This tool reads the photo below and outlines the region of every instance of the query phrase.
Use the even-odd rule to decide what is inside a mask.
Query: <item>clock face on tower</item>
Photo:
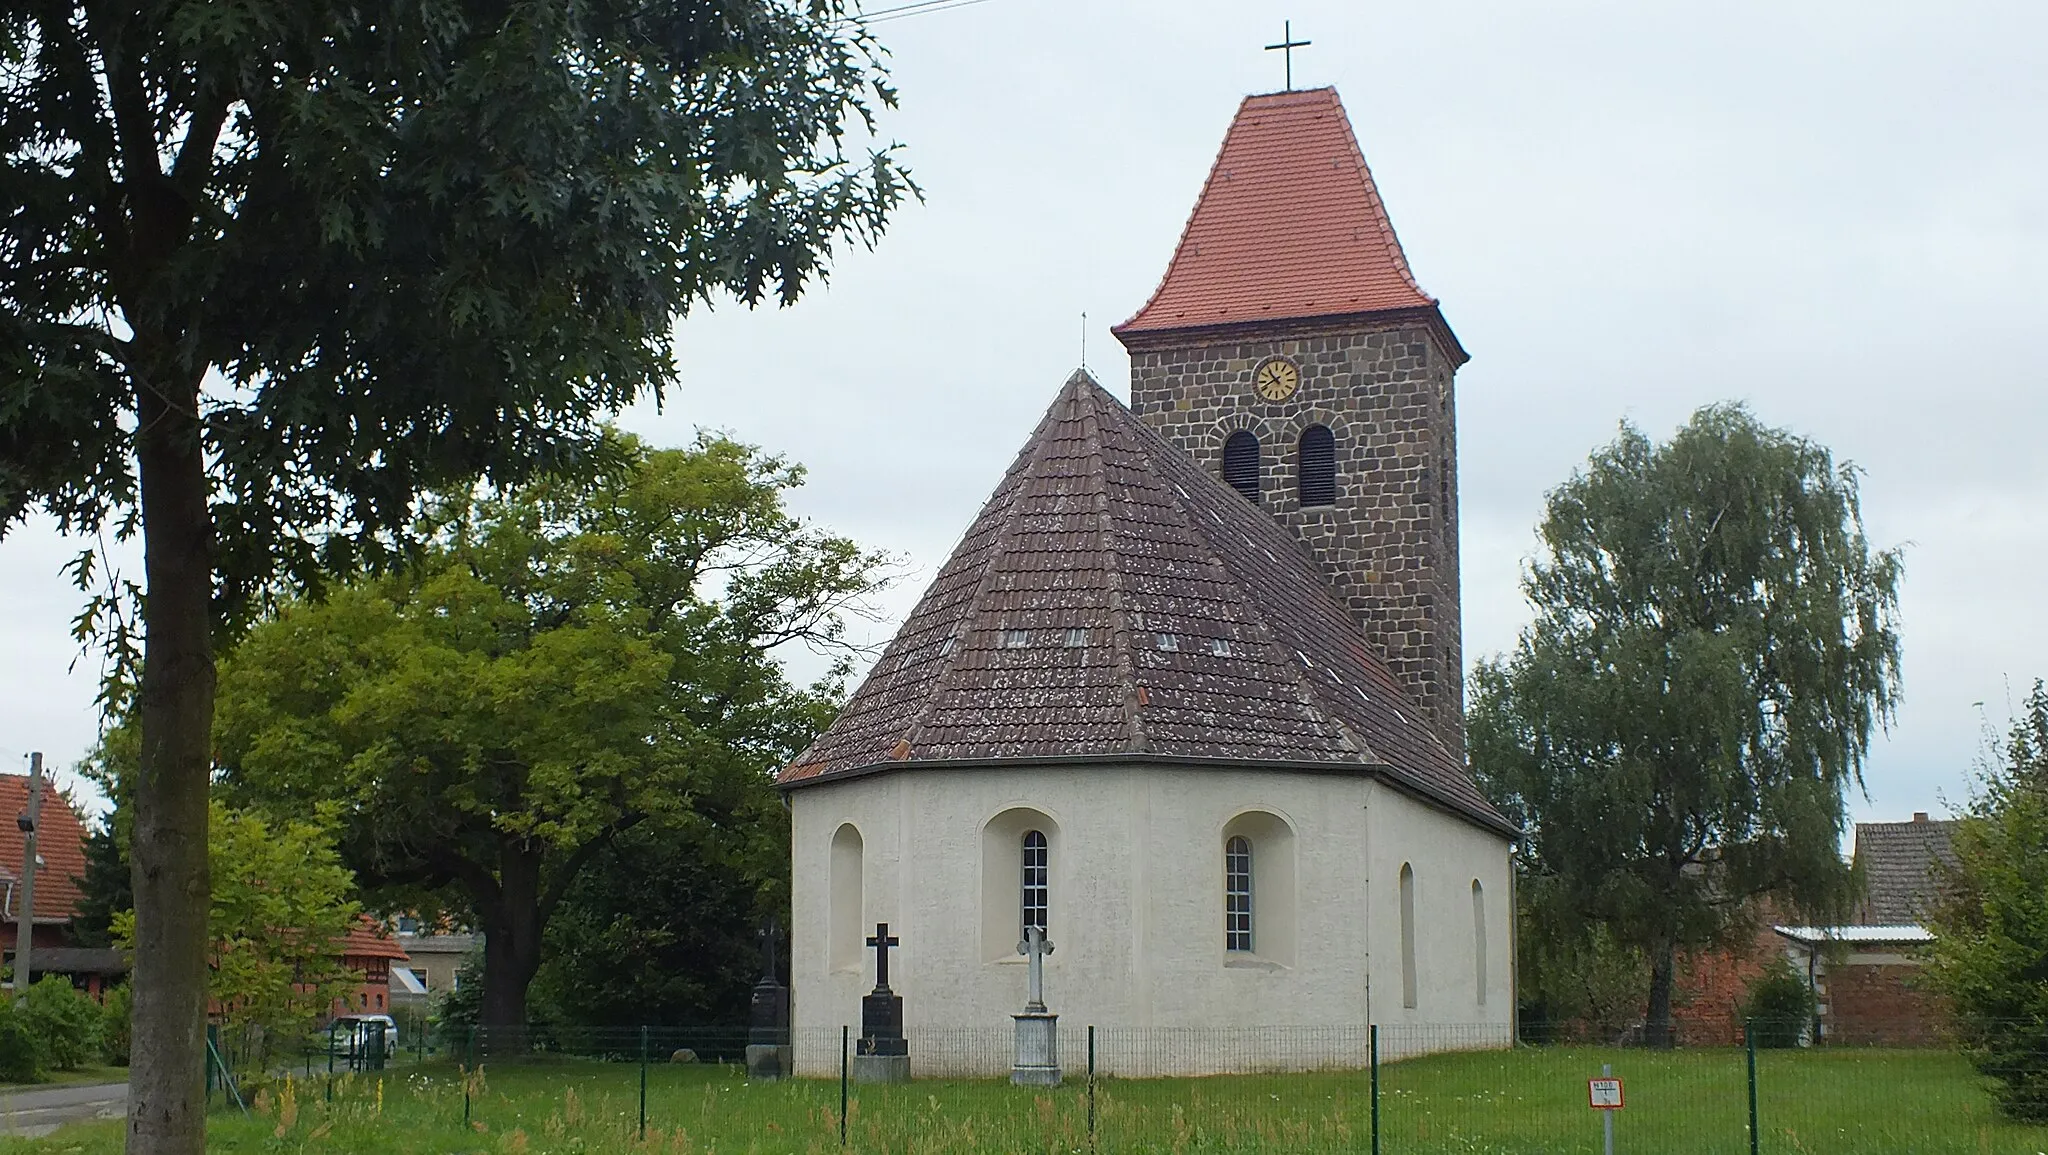
[[[1273,357],[1260,364],[1254,375],[1254,387],[1259,396],[1268,401],[1284,401],[1295,393],[1299,384],[1299,369],[1292,361],[1284,357]]]

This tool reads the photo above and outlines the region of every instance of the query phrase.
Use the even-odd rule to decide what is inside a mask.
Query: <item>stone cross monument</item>
[[[1011,1080],[1014,1085],[1057,1086],[1062,1081],[1057,1044],[1057,1015],[1048,1012],[1043,995],[1043,958],[1054,951],[1054,944],[1046,938],[1042,928],[1033,925],[1025,927],[1025,939],[1018,944],[1018,953],[1026,955],[1028,975],[1028,999],[1024,1012],[1015,1015],[1015,1047]]]
[[[887,923],[878,923],[875,935],[866,939],[866,944],[876,951],[877,985],[862,1001],[862,1029],[854,1058],[853,1079],[862,1083],[908,1083],[910,1076],[907,1042],[904,1037],[902,999],[888,987],[889,949],[900,945],[900,939],[890,935]]]
[[[790,1033],[790,996],[788,988],[780,982],[776,952],[781,930],[775,919],[770,919],[759,932],[763,957],[763,972],[753,991],[751,1000],[752,1022],[746,1053],[748,1079],[756,1081],[776,1081],[789,1076],[792,1070],[792,1055]]]

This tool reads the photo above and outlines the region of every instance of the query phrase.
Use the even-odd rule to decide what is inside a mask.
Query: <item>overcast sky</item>
[[[884,639],[941,563],[1081,354],[1111,391],[1127,396],[1127,363],[1107,328],[1137,310],[1156,283],[1241,96],[1279,88],[1281,19],[1314,44],[1295,55],[1295,85],[1338,87],[1415,272],[1474,356],[1459,378],[1466,661],[1507,649],[1528,612],[1516,585],[1544,495],[1626,418],[1663,437],[1700,405],[1733,398],[1863,466],[1868,532],[1878,546],[1906,545],[1904,708],[1872,756],[1857,818],[1900,819],[1963,797],[1986,717],[2002,727],[2009,702],[2048,670],[2048,626],[2038,608],[2048,556],[2048,466],[2041,457],[2048,371],[2048,7],[2035,3],[1430,3],[987,0],[874,27],[891,52],[903,107],[884,119],[929,199],[901,213],[877,250],[840,253],[830,286],[784,311],[701,311],[680,325],[683,389],[623,422],[663,444],[715,427],[789,455],[811,469],[796,505],[816,521],[905,558],[912,576],[885,603]],[[79,599],[56,570],[73,548],[35,524],[0,544],[0,759],[11,767],[30,748],[67,767],[91,745],[93,672],[67,635]]]

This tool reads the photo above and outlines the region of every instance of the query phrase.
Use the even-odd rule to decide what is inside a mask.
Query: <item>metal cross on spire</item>
[[[1265,51],[1279,50],[1283,51],[1285,62],[1286,91],[1292,91],[1292,79],[1291,56],[1293,48],[1309,46],[1312,42],[1308,40],[1294,41],[1291,34],[1291,21],[1283,21],[1283,42],[1265,46]]]

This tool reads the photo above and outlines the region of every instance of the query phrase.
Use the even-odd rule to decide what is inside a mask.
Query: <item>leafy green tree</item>
[[[207,930],[210,947],[208,996],[216,1004],[224,1027],[237,1035],[236,1054],[260,1062],[270,1040],[297,1041],[354,982],[337,949],[359,920],[360,908],[354,898],[355,879],[339,859],[330,831],[313,820],[273,820],[256,811],[232,809],[219,799],[211,801],[207,841],[212,882]],[[134,912],[120,912],[112,923],[115,944],[131,952],[138,949]]]
[[[219,739],[223,785],[237,797],[282,813],[322,805],[338,813],[346,855],[373,899],[394,908],[447,909],[485,933],[482,1026],[520,1028],[550,918],[583,871],[627,831],[780,820],[769,774],[803,747],[839,695],[838,674],[807,690],[789,684],[773,652],[792,642],[839,643],[846,611],[877,586],[880,558],[789,516],[781,496],[801,479],[800,469],[727,439],[706,436],[688,450],[651,451],[630,440],[621,448],[632,467],[593,484],[550,481],[492,495],[457,494],[434,503],[432,545],[401,574],[339,590],[322,604],[295,604],[253,630],[223,663]]]
[[[795,298],[842,240],[872,241],[908,189],[887,151],[864,152],[846,132],[892,101],[870,40],[842,0],[338,3],[333,0],[71,0],[0,6],[0,427],[0,530],[39,507],[69,533],[143,538],[140,582],[83,553],[75,575],[91,596],[79,626],[102,637],[113,659],[112,706],[133,702],[142,735],[133,842],[139,923],[128,1149],[194,1155],[203,1148],[199,1037],[204,1015],[207,791],[216,640],[284,588],[375,560],[404,533],[418,493],[482,475],[501,482],[589,467],[600,446],[593,417],[673,380],[672,322],[693,303],[724,289],[747,301]]]
[[[1641,1019],[1647,988],[1647,967],[1640,949],[1620,942],[1606,925],[1585,923],[1569,909],[1554,880],[1539,877],[1523,879],[1516,889],[1517,1008],[1520,1038],[1538,1044],[1586,1039],[1609,1043],[1625,1036]]]
[[[85,870],[76,880],[82,894],[71,923],[71,936],[80,946],[105,947],[113,945],[112,928],[115,914],[135,908],[132,874],[128,851],[132,805],[128,784],[136,777],[139,754],[138,732],[132,723],[106,726],[91,753],[74,767],[74,774],[93,783],[112,804],[107,812],[88,825],[84,846]]]
[[[1844,792],[1859,779],[1874,727],[1889,718],[1898,694],[1897,583],[1902,564],[1896,551],[1872,551],[1862,532],[1857,472],[1811,441],[1763,425],[1739,405],[1705,407],[1661,446],[1630,426],[1548,497],[1538,556],[1522,583],[1535,614],[1510,656],[1478,666],[1468,726],[1472,765],[1493,798],[1527,828],[1524,871],[1575,925],[1601,924],[1649,965],[1645,1038],[1669,1045],[1676,953],[1728,944],[1746,933],[1756,897],[1766,896],[1817,917],[1846,910],[1853,885],[1838,850],[1846,819]]]
[[[763,920],[786,910],[788,826],[773,795],[750,797],[749,813],[700,817],[676,829],[635,829],[614,839],[569,889],[548,927],[546,959],[535,983],[536,997],[565,1022],[622,1027],[651,1022],[698,1027],[733,1027],[747,1024],[752,989],[761,972],[758,932]]]
[[[1945,879],[1946,893],[1930,919],[1936,936],[1930,972],[1937,987],[1949,1000],[1964,1044],[1981,1071],[1995,1079],[1995,1098],[2001,1110],[2015,1119],[2048,1123],[2048,684],[2037,680],[2024,702],[2019,716],[1984,768],[1981,789],[1953,834],[1958,866]]]

